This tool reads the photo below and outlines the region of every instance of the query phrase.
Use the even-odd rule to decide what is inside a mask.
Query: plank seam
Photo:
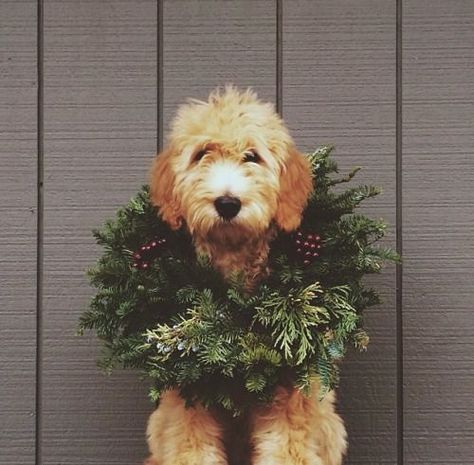
[[[278,113],[283,117],[283,7],[282,0],[276,0],[276,108]]]
[[[44,9],[43,0],[37,0],[37,235],[36,252],[37,256],[36,269],[36,338],[35,393],[35,461],[36,465],[41,463],[41,410],[42,388],[41,380],[42,334],[43,279],[43,245],[44,229],[43,225],[44,199],[44,114],[43,110],[44,98],[44,83],[43,79],[44,59]]]
[[[164,142],[163,132],[164,130],[163,125],[163,97],[164,93],[163,88],[163,15],[163,0],[157,0],[157,150],[158,154],[162,150]]]
[[[402,0],[396,0],[396,111],[396,250],[401,257],[403,251],[402,202],[402,150],[403,146],[402,131],[403,117],[402,108],[403,104],[402,81]],[[403,265],[400,263],[396,265],[396,328],[397,350],[397,453],[397,465],[404,465],[404,375],[403,371],[404,367],[403,340]]]

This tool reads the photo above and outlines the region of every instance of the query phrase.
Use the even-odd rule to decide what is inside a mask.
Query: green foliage
[[[398,260],[397,253],[374,245],[385,233],[385,223],[354,212],[361,202],[378,194],[380,189],[365,185],[336,192],[334,186],[351,181],[359,169],[344,177],[337,177],[337,164],[330,156],[332,147],[322,147],[309,156],[312,165],[315,189],[303,216],[301,231],[316,232],[322,239],[321,255],[308,266],[304,266],[295,254],[294,235],[280,233],[272,244],[269,259],[271,274],[250,296],[244,293],[239,275],[226,282],[211,266],[207,257],[196,256],[191,239],[184,229],[174,233],[160,218],[150,202],[146,186],[100,230],[94,232],[97,243],[104,247],[104,253],[88,274],[91,284],[98,290],[80,320],[80,332],[92,328],[103,342],[104,352],[100,364],[106,371],[118,366],[140,368],[154,381],[150,396],[155,401],[167,389],[177,386],[189,404],[198,400],[208,406],[219,405],[237,415],[254,403],[270,401],[276,384],[290,381],[303,390],[308,389],[312,379],[317,376],[321,381],[322,395],[338,383],[338,361],[342,359],[348,344],[365,351],[369,338],[363,329],[362,311],[380,302],[377,292],[366,287],[361,281],[364,275],[379,272],[384,262]],[[155,238],[166,238],[166,245],[146,270],[133,268],[133,254],[145,243]]]

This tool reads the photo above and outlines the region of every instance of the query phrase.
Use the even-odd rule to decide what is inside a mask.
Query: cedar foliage
[[[304,214],[300,230],[317,234],[322,238],[321,255],[309,265],[304,266],[295,252],[295,234],[279,234],[272,244],[269,259],[271,274],[251,296],[245,293],[238,274],[226,282],[211,266],[207,257],[195,255],[191,239],[184,229],[174,233],[160,218],[150,202],[147,185],[111,220],[93,234],[104,251],[96,265],[88,273],[90,283],[98,290],[80,319],[80,333],[93,328],[104,345],[100,365],[107,370],[117,366],[139,368],[154,381],[150,396],[156,401],[167,388],[178,388],[189,405],[198,400],[206,406],[220,406],[237,415],[256,403],[271,401],[275,385],[289,382],[306,391],[315,376],[319,377],[323,395],[338,384],[338,364],[350,344],[363,351],[368,345],[368,336],[363,328],[362,310],[379,303],[378,293],[361,282],[364,275],[380,272],[384,261],[398,261],[398,255],[390,249],[377,247],[375,243],[384,235],[386,225],[382,222],[354,212],[362,202],[379,194],[378,187],[363,185],[342,190],[334,187],[353,180],[358,168],[344,177],[338,176],[337,164],[331,157],[332,147],[324,146],[308,156],[311,162],[315,187]],[[166,238],[166,245],[146,270],[132,268],[133,254],[146,242],[156,238]]]

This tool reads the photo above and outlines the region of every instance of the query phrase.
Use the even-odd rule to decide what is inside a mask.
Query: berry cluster
[[[159,252],[163,247],[166,242],[165,238],[157,239],[159,238],[155,238],[140,247],[139,251],[134,252],[132,256],[133,258],[133,263],[131,267],[145,270],[148,269],[150,262],[157,257]]]
[[[295,238],[295,242],[296,252],[299,258],[303,259],[303,264],[307,266],[311,264],[320,254],[321,244],[321,240],[320,236],[314,233],[305,234],[301,232],[297,232]]]

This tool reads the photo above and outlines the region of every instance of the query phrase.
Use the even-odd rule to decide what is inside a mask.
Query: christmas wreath
[[[236,415],[256,403],[270,401],[276,384],[289,382],[301,389],[307,389],[315,375],[319,378],[323,394],[338,383],[338,364],[350,344],[363,351],[370,340],[363,328],[362,311],[380,302],[378,293],[361,282],[364,275],[379,272],[384,261],[398,261],[397,255],[393,250],[373,245],[384,235],[385,223],[354,212],[361,202],[378,194],[379,188],[363,185],[342,190],[338,186],[351,180],[358,168],[343,177],[338,176],[337,164],[330,156],[333,147],[325,146],[308,156],[311,162],[315,188],[304,214],[300,229],[293,234],[279,233],[272,243],[269,258],[270,274],[250,296],[245,291],[239,274],[226,281],[211,267],[207,256],[196,256],[191,238],[185,230],[173,231],[160,218],[150,202],[146,186],[100,230],[93,232],[97,241],[105,249],[96,266],[89,271],[90,282],[98,290],[80,320],[80,332],[93,328],[103,343],[104,352],[99,364],[108,370],[115,366],[140,368],[152,379],[151,397],[155,400],[168,388],[177,388],[189,404],[199,400],[206,406],[220,406]]]

